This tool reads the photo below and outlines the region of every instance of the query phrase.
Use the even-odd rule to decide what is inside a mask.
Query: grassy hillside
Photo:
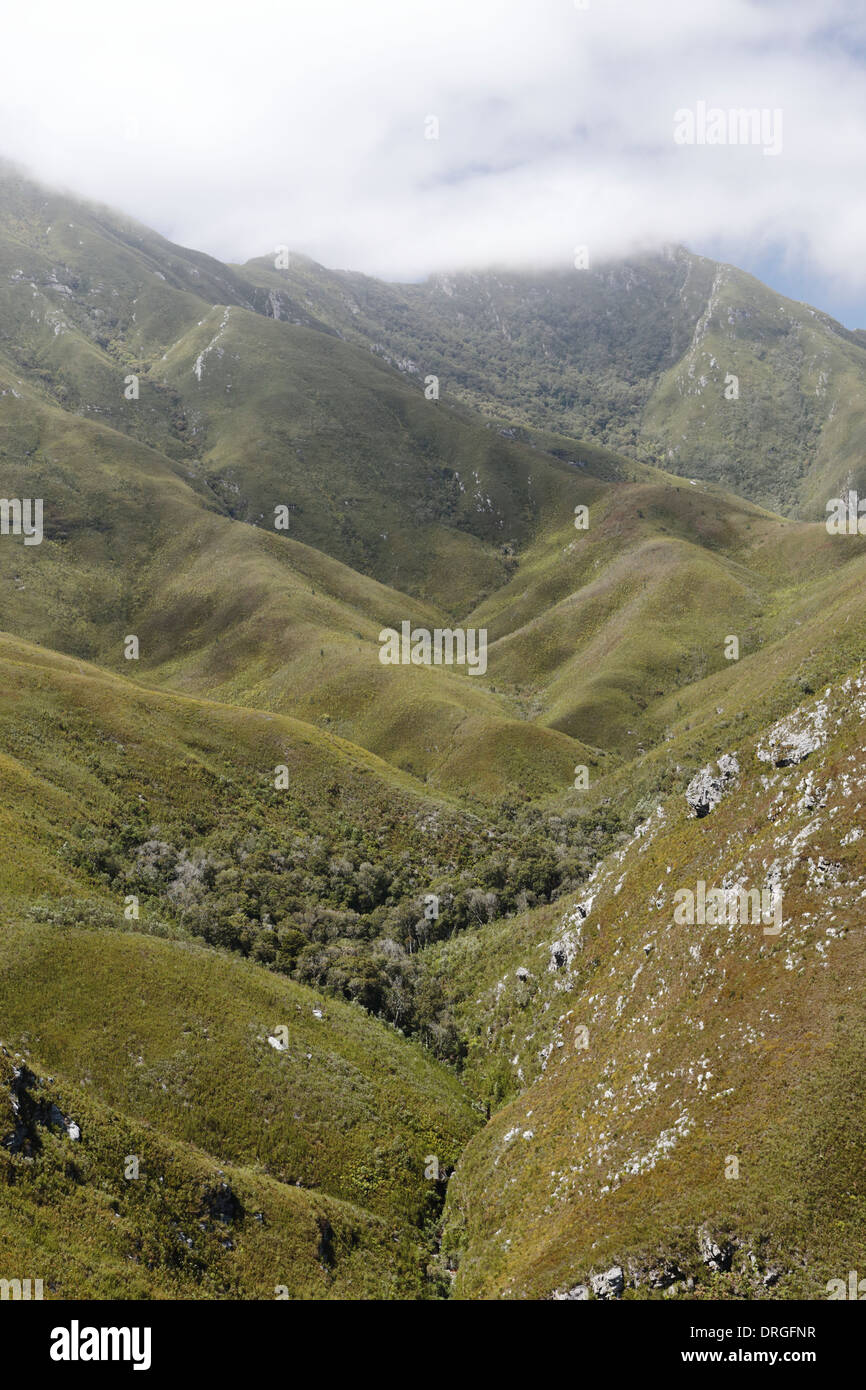
[[[17,1130],[22,1107],[31,1113],[27,1153],[0,1147],[0,1254],[6,1276],[42,1280],[45,1299],[356,1299],[436,1297],[436,1286],[425,1277],[423,1240],[360,1208],[271,1178],[260,1170],[223,1163],[194,1145],[166,1139],[158,1129],[110,1108],[86,1085],[37,1074],[22,1056],[0,1050],[0,1121],[4,1134]],[[81,1137],[73,1142],[62,1121],[73,1117]]]
[[[783,524],[714,489],[699,489],[596,451],[576,461],[561,458],[564,440],[543,435],[498,456],[499,477],[514,477],[516,459],[547,501],[491,594],[476,591],[460,622],[490,632],[489,670],[482,679],[449,670],[381,666],[377,633],[406,619],[430,627],[452,625],[451,613],[370,580],[300,541],[227,516],[197,467],[186,467],[106,426],[83,421],[23,390],[0,399],[6,442],[5,481],[10,495],[45,495],[47,535],[38,548],[7,537],[0,552],[5,629],[140,678],[186,692],[291,713],[357,743],[436,787],[488,800],[519,789],[533,796],[567,790],[575,767],[608,752],[633,754],[663,731],[645,708],[708,670],[723,667],[723,639],[733,631],[745,643],[765,640],[758,615],[777,589],[810,584],[810,570],[789,575]],[[822,532],[821,560],[831,573],[860,542],[836,544]],[[589,530],[575,531],[573,513],[579,503],[590,508]],[[124,660],[126,635],[139,638],[140,660]]]
[[[545,1297],[584,1286],[621,1264],[624,1296],[821,1297],[824,1282],[856,1266],[863,1233],[861,878],[858,741],[864,706],[866,539],[830,536],[819,520],[825,496],[858,479],[864,345],[829,319],[684,251],[585,272],[453,276],[402,288],[293,261],[230,267],[0,169],[0,494],[44,499],[44,541],[0,536],[0,1258],[47,1281],[51,1296],[301,1298]],[[784,887],[784,930],[674,924],[673,893],[699,881]],[[487,670],[380,662],[381,629],[483,628],[489,638]]]
[[[294,712],[335,730],[423,777],[478,732],[483,736],[514,721],[510,706],[460,673],[383,667],[379,661],[378,631],[406,620],[430,627],[451,625],[448,615],[370,580],[298,541],[233,520],[221,510],[197,475],[116,431],[71,416],[23,391],[0,398],[0,427],[5,433],[4,482],[8,495],[45,498],[45,539],[32,548],[10,535],[0,548],[0,618],[6,630],[129,674],[134,669],[177,689]],[[535,754],[535,775],[543,786],[555,785],[575,759],[569,740],[541,730],[520,732]],[[131,634],[139,639],[139,661],[125,660],[125,637]]]
[[[740,766],[709,815],[697,820],[682,793],[661,803],[632,841],[599,866],[580,902],[563,915],[546,908],[507,933],[487,935],[481,953],[464,937],[440,964],[476,1025],[476,1073],[509,1101],[467,1149],[449,1190],[445,1248],[461,1252],[457,1290],[463,1297],[536,1297],[583,1284],[616,1264],[625,1271],[626,1296],[648,1297],[693,1280],[695,1297],[823,1298],[825,1282],[854,1266],[866,1232],[866,1194],[862,1182],[864,1013],[860,900],[864,879],[859,731],[865,708],[863,676],[852,675],[767,731],[726,745]],[[762,924],[681,925],[674,919],[675,893],[701,880],[721,888],[779,886],[784,897],[780,931],[766,936]],[[723,1269],[708,1265],[700,1233],[706,1224],[725,1256]]]
[[[825,314],[772,293],[753,278],[728,266],[716,267],[712,289],[686,355],[658,380],[643,419],[643,430],[675,471],[710,479],[776,510],[813,518],[824,517],[827,500],[866,483],[862,461],[866,432],[866,362],[861,345]],[[739,392],[736,400],[726,397],[726,390]]]
[[[37,1118],[15,1145],[16,1116],[8,1108],[3,1126],[4,1209],[0,1243],[6,1267],[21,1245],[21,1215],[10,1198],[23,1192],[29,1221],[25,1267],[55,1282],[55,1296],[206,1296],[273,1297],[277,1283],[304,1297],[423,1295],[430,1237],[424,1227],[439,1208],[437,1184],[424,1175],[434,1154],[443,1168],[453,1164],[475,1122],[454,1077],[361,1009],[336,1002],[198,946],[113,930],[91,931],[30,923],[2,928],[4,1042],[32,1073],[52,1079],[28,1092]],[[39,1115],[51,1102],[79,1128],[75,1144]],[[139,1158],[138,1180],[125,1178],[128,1155]],[[233,1194],[227,1204],[219,1195],[225,1183]]]
[[[724,662],[723,641],[732,632],[754,645],[768,640],[760,616],[790,584],[783,554],[755,574],[752,555],[783,536],[780,523],[711,488],[682,483],[561,435],[486,425],[455,406],[453,392],[426,401],[419,373],[369,352],[363,333],[398,291],[367,282],[353,287],[296,257],[285,273],[257,262],[241,274],[182,250],[104,210],[76,205],[7,174],[3,243],[9,260],[10,344],[20,344],[25,318],[47,358],[9,365],[0,403],[0,444],[9,495],[46,495],[46,541],[31,549],[7,542],[0,555],[5,629],[130,674],[123,638],[138,635],[142,655],[134,668],[148,683],[289,713],[336,732],[438,788],[487,800],[520,790],[534,797],[568,790],[575,769],[611,753],[632,756],[664,733],[652,706]],[[546,359],[528,328],[559,303],[563,316],[559,350],[568,356],[575,334],[594,374],[624,360],[650,384],[687,378],[717,321],[741,335],[758,322],[778,328],[777,356],[789,363],[792,329],[767,291],[760,321],[750,306],[760,287],[679,253],[632,267],[543,281],[477,277],[406,291],[406,315],[435,300],[443,325],[460,312],[479,334],[503,319],[498,295],[530,336],[505,338],[511,367]],[[430,627],[458,622],[490,629],[489,674],[474,681],[451,671],[381,667],[376,635],[406,618]],[[59,394],[59,351],[74,353],[102,352],[108,377],[86,367],[90,403]],[[141,375],[139,401],[124,401],[121,345],[134,341]],[[63,300],[63,325],[31,309],[39,293]],[[115,335],[101,342],[100,295],[116,307]],[[832,341],[855,362],[862,347],[838,333]],[[589,531],[574,532],[574,507],[591,509]],[[767,465],[781,486],[780,453],[762,446]],[[621,322],[603,310],[611,296],[629,309]],[[751,439],[744,374],[738,415]],[[483,380],[497,381],[496,355],[484,354]],[[288,509],[289,532],[274,530],[277,506]],[[737,292],[743,311],[726,315],[726,295]],[[824,318],[812,316],[812,335],[828,332]],[[842,551],[822,552],[832,572]],[[676,414],[670,401],[658,409],[668,423]],[[607,337],[589,332],[602,315]],[[690,441],[701,433],[683,419]]]
[[[739,270],[673,247],[666,254],[584,269],[508,270],[438,276],[421,285],[386,285],[361,275],[329,271],[300,256],[279,272],[263,259],[237,269],[247,278],[292,302],[301,298],[311,312],[350,341],[364,343],[414,381],[439,374],[444,399],[462,401],[489,416],[590,439],[687,476],[714,481],[774,510],[815,520],[848,481],[862,489],[866,360],[861,334],[848,332],[828,315],[777,294]],[[725,397],[736,376],[737,400]]]
[[[3,1019],[5,1045],[33,1057],[39,1066],[89,1088],[103,1101],[158,1129],[165,1136],[196,1145],[223,1161],[260,1170],[284,1183],[317,1190],[410,1224],[420,1224],[435,1202],[436,1190],[424,1175],[427,1154],[438,1154],[443,1167],[453,1165],[474,1121],[455,1078],[413,1044],[353,1006],[328,999],[250,964],[223,957],[202,946],[153,938],[137,933],[31,924],[4,927]],[[51,981],[65,981],[59,999]]]

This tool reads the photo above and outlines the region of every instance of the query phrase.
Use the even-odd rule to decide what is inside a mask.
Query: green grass
[[[45,1299],[392,1299],[437,1296],[436,1285],[426,1277],[426,1240],[392,1219],[376,1216],[360,1207],[273,1179],[257,1169],[224,1163],[195,1145],[167,1139],[157,1128],[111,1108],[95,1095],[93,1086],[37,1076],[28,1093],[34,1100],[55,1104],[81,1126],[81,1140],[73,1143],[61,1129],[37,1128],[38,1148],[28,1155],[0,1150],[0,1260],[4,1277],[42,1279]],[[5,1129],[16,1122],[8,1104],[12,1068],[22,1063],[9,1052],[0,1052],[0,1114]],[[228,1185],[233,1201],[221,1207],[215,1199]]]
[[[434,949],[428,967],[442,974],[471,1045],[467,1065],[475,1094],[504,1107],[469,1144],[449,1191],[445,1248],[461,1251],[457,1293],[464,1297],[540,1297],[619,1262],[642,1281],[632,1293],[647,1296],[646,1270],[668,1257],[698,1281],[697,1297],[823,1298],[825,1282],[856,1266],[866,1230],[862,1066],[866,1039],[861,898],[866,872],[861,840],[849,838],[862,822],[861,710],[838,684],[829,699],[829,743],[799,766],[777,770],[756,759],[754,735],[731,741],[742,766],[733,791],[705,820],[691,818],[681,793],[666,801],[653,831],[604,866],[571,968],[550,969],[551,947],[564,931],[563,914],[547,907],[498,932],[475,933]],[[760,926],[677,926],[672,917],[674,889],[734,881],[761,886],[775,860],[786,864],[783,933],[766,938]],[[711,1279],[699,1258],[696,1230],[706,1221],[740,1243],[731,1277]],[[783,1276],[767,1288],[739,1264],[751,1250]],[[589,1028],[589,1048],[575,1046],[578,1024]],[[731,1155],[740,1159],[740,1179],[725,1178]],[[808,786],[814,787],[819,809],[809,809]]]
[[[81,1123],[80,1143],[41,1124],[33,1155],[0,1151],[0,1252],[5,1270],[47,1279],[52,1297],[233,1297],[414,1298],[442,1295],[453,1254],[458,1297],[540,1297],[621,1260],[639,1297],[648,1264],[670,1256],[702,1297],[820,1297],[824,1282],[856,1266],[863,1235],[861,845],[859,743],[838,678],[865,659],[864,544],[764,509],[821,517],[826,496],[860,474],[864,347],[832,321],[683,251],[599,273],[493,274],[398,288],[294,259],[290,272],[221,266],[113,213],[47,192],[4,170],[0,182],[0,493],[45,498],[44,544],[0,537],[0,1038],[0,1139],[11,1127],[12,1053],[27,1060],[36,1094]],[[668,888],[766,867],[789,849],[792,937],[768,945],[744,930],[721,943],[670,929]],[[488,672],[382,666],[377,633],[401,623],[487,628]],[[754,761],[765,726],[833,683],[833,728],[827,749],[788,772]],[[687,817],[682,789],[699,766],[733,748],[742,758],[737,792],[702,822]],[[551,948],[598,861],[593,910],[571,970],[550,969]],[[730,1275],[709,1277],[694,1233],[705,1220],[741,1241]],[[791,851],[810,770],[827,797],[806,847]],[[212,1215],[212,1192],[226,1180],[242,1205],[228,1223]],[[432,1154],[451,1178],[439,1250],[443,1187],[424,1175]],[[123,1178],[127,1153],[142,1155],[143,1180]],[[740,375],[740,401],[723,400],[724,373]],[[783,1270],[765,1287],[745,1258]],[[633,824],[651,815],[655,834],[631,845]],[[274,506],[291,507],[289,534],[273,530]],[[592,1027],[588,1054],[572,1046],[579,1021]],[[441,400],[424,400],[426,373],[440,375]],[[743,1179],[724,1180],[727,1155],[740,1156]],[[140,376],[140,400],[123,398],[127,373]],[[140,661],[123,659],[128,633],[139,637]],[[589,506],[589,530],[574,529],[576,505]],[[589,791],[572,786],[578,765],[590,768]],[[819,859],[839,878],[814,887]],[[440,897],[440,916],[424,918],[427,893]],[[266,1041],[285,1024],[285,1052]]]
[[[3,927],[3,993],[4,1043],[34,1058],[39,1066],[90,1088],[101,1100],[177,1140],[196,1144],[223,1161],[257,1169],[283,1182],[317,1190],[411,1224],[421,1224],[436,1196],[424,1174],[427,1154],[438,1154],[443,1166],[453,1165],[475,1121],[455,1077],[413,1044],[357,1007],[319,997],[317,993],[196,944],[158,940],[139,933],[58,928],[31,924]],[[283,1027],[286,1049],[278,1052],[267,1040]],[[59,996],[51,981],[64,980]]]
[[[695,478],[717,483],[774,509],[816,520],[848,481],[863,491],[864,399],[866,363],[862,340],[823,313],[778,295],[747,274],[677,248],[668,253],[580,271],[564,268],[527,272],[503,269],[433,278],[419,285],[389,285],[359,275],[328,270],[298,255],[283,272],[258,259],[237,270],[291,304],[300,297],[326,326],[396,362],[410,379],[439,374],[443,399],[464,403],[493,420],[589,440]],[[726,376],[739,377],[739,400],[725,400]]]

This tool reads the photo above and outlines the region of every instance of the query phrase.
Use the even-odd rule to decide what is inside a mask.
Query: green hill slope
[[[44,540],[0,535],[0,1253],[65,1297],[378,1298],[456,1295],[537,1298],[588,1286],[599,1296],[820,1297],[824,1282],[855,1265],[863,1234],[859,739],[864,700],[866,539],[830,536],[819,521],[827,495],[859,480],[864,344],[824,315],[781,299],[743,274],[679,252],[587,272],[442,276],[422,286],[392,286],[293,260],[223,267],[113,213],[52,192],[0,169],[0,494],[44,500]],[[786,919],[778,937],[751,925],[679,927],[673,894],[700,881],[783,887]],[[381,663],[380,632],[400,625],[485,631],[486,668]],[[127,1156],[141,1156],[142,1179],[124,1175]],[[845,1152],[828,1176],[829,1143]]]
[[[864,1045],[860,900],[863,884],[860,730],[864,711],[863,677],[855,674],[760,734],[725,745],[737,763],[708,814],[698,819],[681,793],[663,803],[618,854],[600,863],[583,896],[564,916],[546,909],[474,953],[469,937],[451,947],[446,974],[473,1003],[466,1016],[483,1022],[474,1047],[478,1076],[514,1097],[470,1144],[449,1190],[446,1248],[462,1249],[457,1288],[462,1297],[537,1297],[580,1286],[609,1297],[604,1272],[619,1267],[629,1297],[657,1296],[674,1285],[703,1297],[825,1298],[825,1283],[855,1266],[864,1235],[862,1063]],[[698,882],[723,889],[776,887],[782,894],[779,918],[705,923],[674,918],[681,889],[696,893]],[[714,1262],[706,1232],[724,1255]]]
[[[351,341],[363,342],[413,380],[431,373],[441,376],[443,399],[463,401],[487,415],[596,441],[683,474],[716,482],[773,509],[813,519],[823,515],[826,502],[849,483],[863,489],[864,394],[866,371],[862,334],[849,332],[825,313],[776,294],[745,273],[674,248],[661,255],[583,269],[509,270],[436,276],[422,285],[388,285],[360,275],[329,271],[298,255],[279,273],[267,261],[252,261],[238,272],[290,302],[300,298],[317,317]]]
[[[191,1143],[230,1163],[256,1168],[286,1183],[317,1190],[415,1225],[435,1203],[435,1190],[424,1174],[427,1153],[438,1154],[443,1167],[453,1164],[474,1122],[456,1079],[412,1044],[353,1006],[328,999],[250,964],[222,957],[204,947],[109,930],[62,929],[31,924],[3,929],[3,1012],[5,1045],[33,1056],[40,1066],[91,1088],[100,1099],[176,1139]]]
[[[184,1296],[272,1297],[279,1283],[304,1296],[419,1296],[430,1247],[423,1225],[438,1208],[437,1186],[426,1174],[433,1154],[444,1167],[452,1165],[475,1122],[454,1076],[367,1014],[200,947],[128,933],[38,926],[2,927],[4,1043],[36,1074],[51,1073],[51,1084],[32,1096],[37,1120],[16,1141],[15,1114],[7,1112],[3,1133],[5,1177],[34,1213],[26,1266],[59,1283],[57,1296]],[[46,1133],[37,1111],[43,1091],[80,1130],[74,1146]],[[221,1182],[227,1182],[245,1215],[219,1214]],[[123,1175],[128,1154],[139,1157],[143,1189]],[[4,1257],[14,1250],[19,1215],[0,1235]],[[91,1214],[80,1233],[72,1226],[75,1203]],[[359,1261],[368,1253],[373,1266],[366,1274]],[[44,1203],[56,1204],[50,1217],[40,1213]]]
[[[41,1281],[45,1299],[333,1299],[418,1298],[436,1290],[425,1278],[422,1241],[362,1209],[267,1177],[263,1172],[222,1163],[196,1146],[166,1139],[159,1130],[111,1109],[93,1094],[93,1086],[37,1075],[21,1056],[0,1050],[0,1123],[4,1135],[18,1135],[21,1149],[0,1148],[0,1258],[9,1276]],[[72,1140],[63,1121],[75,1123],[79,1138]]]

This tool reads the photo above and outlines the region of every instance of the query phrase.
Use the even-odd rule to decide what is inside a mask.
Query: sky
[[[0,152],[47,181],[128,212],[177,242],[235,262],[287,245],[329,265],[400,281],[458,267],[571,265],[577,253],[592,263],[673,243],[742,266],[782,292],[829,310],[850,327],[866,327],[866,7],[861,0],[432,0],[246,0],[237,6],[201,0],[150,0],[146,7],[96,0],[30,0],[5,8],[0,56]],[[727,115],[742,108],[760,113],[754,128]]]

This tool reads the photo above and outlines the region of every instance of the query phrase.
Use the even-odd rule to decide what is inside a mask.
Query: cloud
[[[35,0],[6,12],[0,78],[0,151],[50,181],[122,208],[176,240],[234,261],[265,253],[284,242],[325,262],[398,280],[456,266],[571,263],[577,244],[597,260],[666,242],[717,246],[742,264],[770,255],[856,295],[866,288],[862,159],[866,141],[866,24],[859,0],[756,2],[752,0],[590,0],[587,10],[570,0],[365,0],[251,1],[225,10],[202,0],[154,0],[145,7]],[[782,112],[782,153],[766,156],[759,144],[676,144],[674,113],[700,104],[709,109],[756,108]],[[430,118],[438,119],[438,138],[429,140]]]

